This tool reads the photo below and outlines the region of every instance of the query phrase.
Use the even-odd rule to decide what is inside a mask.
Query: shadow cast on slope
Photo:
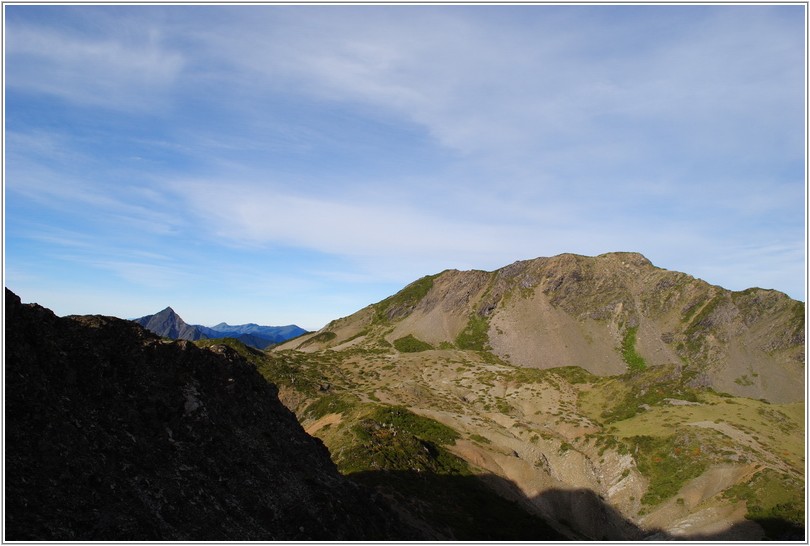
[[[397,508],[404,519],[413,525],[420,526],[437,540],[486,541],[623,541],[646,540],[731,541],[774,540],[805,540],[805,529],[785,520],[773,520],[765,522],[743,521],[715,533],[673,535],[659,529],[642,529],[609,505],[596,493],[588,489],[552,489],[533,497],[526,497],[514,482],[493,474],[479,476],[445,475],[412,471],[367,471],[348,475],[353,481],[382,493]]]
[[[234,351],[221,345],[205,351],[186,341],[166,342],[130,321],[98,316],[58,318],[50,311],[34,304],[23,305],[19,297],[5,290],[4,485],[3,539],[13,541],[228,541],[419,540],[424,536],[402,523],[386,502],[341,476],[322,443],[305,433],[293,414],[278,401],[277,389]]]

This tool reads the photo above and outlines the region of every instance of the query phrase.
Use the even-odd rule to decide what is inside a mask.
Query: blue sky
[[[733,290],[761,285],[805,300],[804,55],[804,5],[498,6],[266,6],[162,5],[56,6],[6,4],[5,15],[5,284],[25,301],[36,301],[61,315],[97,313],[133,318],[171,306],[190,323],[298,324],[312,330],[386,297],[414,279],[450,268],[493,270],[518,260],[569,252],[591,255],[617,250],[642,252],[657,266],[685,272]]]

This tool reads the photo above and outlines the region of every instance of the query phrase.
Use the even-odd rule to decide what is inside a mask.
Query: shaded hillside
[[[276,326],[263,326],[252,323],[241,325],[229,325],[223,322],[211,327],[187,324],[171,307],[167,308],[153,315],[149,315],[133,320],[137,323],[156,334],[163,337],[195,341],[201,339],[216,339],[230,337],[234,338],[249,346],[259,349],[264,349],[271,345],[291,339],[307,332],[296,325]]]
[[[262,378],[250,364],[224,344],[201,349],[186,341],[166,342],[130,321],[98,316],[60,318],[36,304],[23,305],[17,296],[6,290],[5,341],[5,539],[14,541],[133,540],[147,541],[352,540],[418,539],[426,537],[400,521],[383,499],[348,481],[338,473],[322,443],[303,432],[292,413],[279,403],[277,389]]]
[[[349,347],[382,348],[392,345],[485,351],[507,362],[522,367],[547,369],[563,366],[579,366],[601,377],[661,365],[673,365],[689,376],[692,386],[708,386],[727,393],[785,403],[804,399],[804,304],[776,291],[754,288],[734,293],[685,274],[657,268],[638,253],[613,253],[592,257],[569,254],[518,262],[492,272],[451,270],[417,280],[395,295],[330,324],[318,332],[296,339],[279,348],[307,351]]]

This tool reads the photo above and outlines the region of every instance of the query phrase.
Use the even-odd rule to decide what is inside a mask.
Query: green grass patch
[[[459,435],[455,430],[434,420],[417,415],[400,406],[374,406],[368,413],[361,415],[351,427],[351,437],[343,439],[342,445],[330,446],[339,469],[346,474],[367,471],[413,471],[447,475],[469,475],[469,468],[463,460],[453,455],[442,446],[453,444]]]
[[[491,444],[491,441],[487,438],[481,435],[475,433],[470,435],[470,439],[480,444]]]
[[[698,402],[698,390],[688,386],[691,375],[687,372],[680,372],[675,366],[658,366],[635,372],[630,372],[614,378],[604,379],[597,382],[591,392],[583,393],[580,398],[580,406],[590,418],[595,418],[607,424],[628,419],[639,413],[646,406],[661,406],[667,398],[677,399],[693,402]]]
[[[642,371],[648,367],[642,356],[638,354],[635,347],[636,341],[637,327],[632,327],[626,329],[623,339],[621,348],[622,358],[627,364],[630,371]]]
[[[735,383],[741,386],[751,386],[754,384],[753,380],[749,378],[747,374],[743,374],[743,375],[735,379],[734,382]]]
[[[509,374],[509,379],[520,384],[550,383],[556,386],[560,378],[571,384],[579,384],[594,383],[600,379],[581,367],[575,366],[566,366],[546,369],[528,368],[514,368]]]
[[[641,500],[644,505],[655,505],[675,495],[686,482],[701,475],[708,466],[708,462],[703,455],[701,444],[697,438],[685,434],[666,437],[638,436],[628,438],[635,449],[638,470],[649,479],[649,488]]]
[[[584,369],[578,366],[566,366],[564,367],[558,367],[545,370],[546,373],[554,374],[561,377],[571,384],[581,384],[592,383],[596,381],[598,377]]]
[[[369,328],[366,328],[348,338],[343,343],[347,343],[356,339],[367,335],[371,332]]]
[[[426,296],[433,286],[434,280],[439,275],[428,275],[410,284],[395,294],[374,305],[375,314],[372,322],[386,322],[399,319],[408,315],[420,300]]]
[[[325,331],[315,335],[299,344],[296,348],[300,349],[316,343],[327,343],[333,340],[338,336],[333,332],[329,331]]]
[[[199,347],[206,348],[216,345],[224,345],[236,351],[241,356],[255,365],[260,362],[264,361],[267,354],[260,350],[248,346],[235,338],[227,337],[226,338],[208,339],[202,339],[192,342]]]
[[[265,354],[263,358],[254,361],[258,372],[270,382],[291,387],[305,395],[312,396],[318,395],[322,384],[332,382],[329,375],[334,369],[335,364],[319,354],[309,354],[292,351],[286,351],[279,353]]]
[[[746,518],[760,524],[766,532],[767,537],[774,540],[789,539],[793,535],[803,532],[805,506],[804,485],[801,479],[771,469],[767,469],[757,473],[748,483],[735,485],[723,494],[728,498],[745,501],[747,508]]]
[[[548,380],[548,370],[543,370],[535,368],[515,368],[510,374],[510,379],[515,382],[523,385],[528,384],[542,383]]]
[[[338,395],[330,394],[321,397],[309,404],[303,412],[303,416],[315,419],[317,419],[329,414],[336,413],[342,414],[347,412],[357,404],[358,400],[356,397],[349,395]]]
[[[452,445],[460,437],[457,431],[450,427],[432,419],[414,414],[402,406],[379,406],[372,412],[369,418],[377,422],[396,429],[404,431],[421,439],[440,445]]]
[[[567,442],[563,441],[559,447],[558,450],[558,455],[562,456],[563,455],[569,451],[573,449],[573,445]]]
[[[495,401],[497,411],[505,415],[509,415],[511,413],[512,409],[511,405],[508,402],[501,398],[497,398]]]
[[[485,351],[489,350],[489,340],[488,335],[489,323],[487,319],[478,315],[471,315],[465,328],[456,338],[456,344],[460,349],[480,351]]]
[[[703,300],[701,301],[696,301],[686,309],[682,310],[681,322],[688,325],[696,314],[707,301]]]
[[[409,335],[398,339],[393,342],[393,345],[396,350],[407,353],[420,352],[433,349],[433,346],[409,334]]]

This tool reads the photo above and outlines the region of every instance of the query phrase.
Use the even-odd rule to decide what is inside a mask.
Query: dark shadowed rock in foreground
[[[321,442],[305,434],[293,415],[278,401],[276,388],[265,381],[252,366],[223,345],[201,350],[189,342],[166,342],[130,321],[98,316],[60,318],[36,304],[22,305],[18,297],[6,289],[6,338],[5,539],[10,540],[237,540],[411,540],[423,538],[400,522],[382,499],[340,476]]]

